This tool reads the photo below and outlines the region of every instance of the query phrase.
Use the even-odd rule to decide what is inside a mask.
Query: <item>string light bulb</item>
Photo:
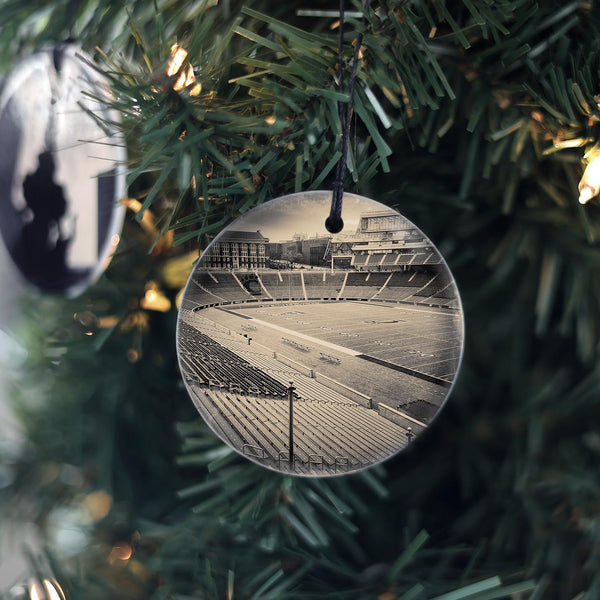
[[[65,597],[60,586],[57,581],[51,581],[45,578],[43,582],[47,596],[48,600],[64,600]]]
[[[140,306],[145,310],[151,310],[161,312],[166,312],[170,310],[171,306],[171,302],[164,294],[159,287],[154,281],[150,281],[146,286],[145,296],[140,300]]]
[[[36,582],[32,582],[30,583],[28,593],[29,591],[29,596],[30,600],[40,600],[44,597],[44,593],[37,584]]]
[[[596,151],[597,152],[591,153],[586,167],[578,187],[579,193],[579,201],[581,204],[585,204],[600,193],[600,152]]]
[[[51,580],[45,578],[43,581],[43,587],[33,580],[30,584],[28,592],[30,600],[65,600],[65,596],[61,587],[55,579]]]

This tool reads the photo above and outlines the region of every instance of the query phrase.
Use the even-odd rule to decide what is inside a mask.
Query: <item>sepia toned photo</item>
[[[459,368],[463,345],[463,315],[457,288],[448,267],[431,241],[413,224],[391,208],[360,196],[345,193],[342,215],[345,228],[338,234],[329,234],[324,226],[331,204],[331,191],[298,193],[266,203],[242,216],[217,236],[202,255],[190,277],[181,302],[177,333],[180,369],[193,402],[212,430],[239,453],[267,468],[302,476],[323,476],[350,473],[381,462],[414,441],[431,423],[449,394]]]

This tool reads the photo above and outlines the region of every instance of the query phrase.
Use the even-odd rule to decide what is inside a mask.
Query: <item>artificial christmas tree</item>
[[[1,583],[5,597],[57,597],[59,586],[69,598],[501,598],[598,598],[598,362],[599,301],[597,200],[578,203],[585,160],[592,161],[598,130],[598,8],[591,2],[448,0],[373,3],[362,22],[360,2],[346,12],[343,70],[349,73],[356,30],[362,31],[346,188],[398,208],[438,246],[455,275],[465,309],[466,348],[462,369],[448,404],[431,427],[399,456],[374,469],[328,481],[298,479],[260,470],[222,445],[198,419],[185,394],[175,355],[176,304],[198,251],[236,215],[282,194],[328,187],[334,178],[341,130],[337,101],[349,101],[337,88],[337,7],[327,3],[211,2],[100,3],[5,0],[0,4],[0,61],[5,70],[43,45],[75,37],[108,78],[123,124],[129,159],[128,215],[119,248],[106,275],[82,297],[65,300],[25,292],[20,318],[3,324],[24,353],[4,383],[23,424],[26,438],[19,451],[3,450],[2,521],[35,522],[46,551],[33,551],[27,568]],[[174,43],[188,52],[174,74],[169,64]],[[588,200],[596,185],[586,179],[580,191]]]

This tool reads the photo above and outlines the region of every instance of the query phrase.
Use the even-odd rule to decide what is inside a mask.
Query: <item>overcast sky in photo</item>
[[[332,235],[325,229],[325,221],[329,214],[331,202],[331,192],[302,192],[273,200],[253,209],[233,222],[230,226],[231,230],[252,231],[258,230],[272,242],[277,242],[291,239],[295,233],[305,234],[309,237]],[[384,205],[373,200],[351,194],[345,194],[342,209],[342,216],[344,223],[344,228],[338,237],[353,236],[356,232],[361,213],[385,210],[395,212]]]

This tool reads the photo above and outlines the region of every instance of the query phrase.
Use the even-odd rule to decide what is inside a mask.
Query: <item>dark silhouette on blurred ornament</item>
[[[47,288],[63,289],[69,275],[65,256],[70,239],[61,228],[61,220],[66,214],[67,204],[62,187],[54,182],[55,166],[51,151],[45,151],[38,156],[38,169],[23,180],[23,192],[27,207],[21,214],[24,224],[15,251],[15,258],[26,277],[35,284]],[[27,213],[32,214],[27,223],[24,218]]]
[[[74,296],[84,291],[105,269],[119,241],[125,207],[118,202],[127,194],[125,170],[117,167],[126,164],[125,146],[118,126],[119,116],[109,105],[112,97],[106,81],[75,44],[59,44],[53,48],[34,54],[17,64],[4,80],[0,94],[0,251],[4,245],[22,277],[39,289]]]

